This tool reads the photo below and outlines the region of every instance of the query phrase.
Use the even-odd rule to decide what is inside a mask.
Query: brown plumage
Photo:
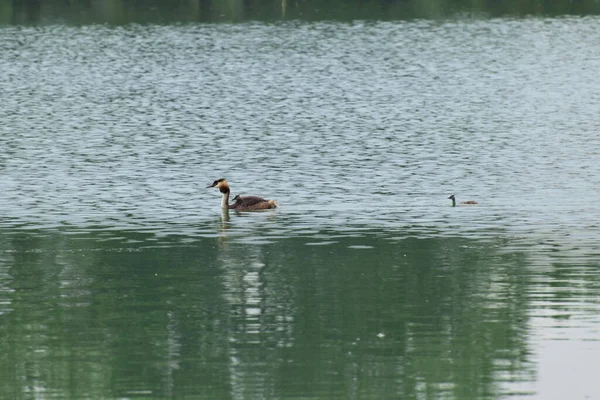
[[[221,208],[231,209],[239,211],[252,211],[270,209],[277,207],[277,203],[273,200],[267,200],[263,198],[255,196],[244,196],[236,195],[233,199],[234,203],[229,204],[230,189],[227,181],[223,178],[216,180],[210,185],[207,188],[217,187],[222,194]]]
[[[463,201],[458,204],[469,205],[474,205],[478,204],[478,202],[474,200],[470,200],[466,201]],[[457,205],[456,204],[455,196],[453,193],[452,195],[447,198],[452,200],[452,205],[453,207]]]

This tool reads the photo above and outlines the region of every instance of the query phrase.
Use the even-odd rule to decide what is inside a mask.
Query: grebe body
[[[478,202],[474,200],[470,200],[466,201],[463,201],[458,204],[467,205],[474,205],[478,204]],[[453,193],[452,195],[447,198],[452,200],[452,206],[455,207],[456,205],[456,201],[455,196]]]
[[[269,200],[256,196],[244,196],[236,195],[233,199],[233,203],[229,204],[230,189],[227,181],[223,178],[216,180],[210,185],[207,188],[217,187],[222,194],[221,208],[226,209],[231,209],[239,211],[254,211],[274,208],[278,206],[274,200]]]

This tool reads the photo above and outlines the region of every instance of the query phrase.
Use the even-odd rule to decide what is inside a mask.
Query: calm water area
[[[385,21],[89,25],[4,25],[0,35],[0,399],[474,399],[600,399],[600,106],[600,20],[599,16]],[[205,186],[224,176],[235,194],[259,195],[279,201],[278,209],[257,213],[222,212],[219,191]],[[478,201],[479,205],[451,207],[448,195]]]

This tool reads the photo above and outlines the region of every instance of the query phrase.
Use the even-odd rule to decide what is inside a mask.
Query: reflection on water
[[[492,245],[460,239],[409,239],[392,241],[369,236],[337,239],[337,243],[326,246],[306,246],[307,239],[299,237],[261,246],[209,238],[182,245],[175,243],[163,248],[148,247],[139,235],[109,238],[95,234],[64,239],[62,235],[4,237],[3,252],[12,255],[11,279],[2,286],[10,289],[10,311],[4,317],[2,344],[10,355],[3,367],[17,366],[15,379],[6,389],[15,388],[19,377],[26,377],[25,386],[50,391],[58,388],[68,398],[108,396],[116,388],[116,397],[144,393],[162,397],[197,395],[209,398],[285,397],[298,395],[339,398],[370,396],[383,397],[399,392],[411,397],[421,392],[454,393],[461,399],[496,393],[499,371],[508,380],[521,376],[528,363],[527,334],[527,277],[520,255],[497,256]],[[484,266],[498,257],[493,273]],[[452,371],[471,371],[465,376],[454,376]],[[79,382],[74,388],[66,384],[71,378]],[[200,390],[211,386],[212,396]],[[359,243],[369,248],[353,249]],[[30,247],[18,249],[26,241]]]
[[[556,400],[564,381],[576,382],[579,397],[595,395],[594,380],[585,378],[597,359],[599,238],[597,191],[600,181],[596,75],[600,69],[597,18],[380,23],[259,24],[163,26],[5,27],[0,30],[0,102],[0,307],[0,398],[409,398],[486,399],[529,396]],[[275,198],[281,206],[265,213],[221,213],[219,194],[203,188],[217,177],[228,177],[233,192]],[[480,201],[475,207],[450,207],[450,193]],[[579,355],[577,369],[564,369],[565,353]]]
[[[280,21],[291,20],[317,21],[392,20],[405,20],[421,18],[434,19],[473,16],[480,17],[532,16],[599,15],[600,7],[596,2],[559,0],[535,3],[518,1],[478,2],[463,0],[375,0],[368,2],[357,0],[282,0],[260,1],[223,1],[203,0],[174,2],[165,0],[147,0],[143,2],[134,2],[122,0],[101,0],[92,2],[77,0],[66,2],[58,0],[32,1],[22,1],[0,0],[0,23],[9,24],[39,24],[64,23],[76,25],[87,24],[167,23],[198,22]]]
[[[580,264],[566,252],[562,263],[551,265],[540,259],[554,256],[551,250],[514,248],[510,240],[485,240],[456,237],[420,238],[382,231],[347,235],[336,231],[321,231],[318,237],[297,235],[258,245],[228,236],[189,240],[185,237],[158,239],[149,234],[99,231],[81,234],[5,231],[1,241],[0,295],[2,299],[0,346],[6,356],[0,364],[4,378],[0,391],[4,395],[35,391],[59,398],[152,396],[158,398],[287,398],[296,396],[338,398],[420,398],[426,393],[434,398],[476,399],[536,393],[536,362],[548,356],[536,346],[540,340],[551,349],[556,339],[584,342],[590,354],[597,354],[598,300],[598,258],[587,254],[588,264]],[[593,362],[586,356],[578,362]]]

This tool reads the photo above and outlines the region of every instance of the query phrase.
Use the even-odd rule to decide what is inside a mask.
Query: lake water
[[[2,27],[0,31],[0,378],[0,398],[13,399],[544,399],[600,399],[597,375],[600,352],[600,116],[600,32],[597,17],[334,23],[307,22],[166,25]],[[221,176],[229,180],[233,192],[275,198],[281,207],[264,213],[222,213],[218,191],[204,187]],[[454,192],[458,201],[476,199],[479,205],[451,207],[447,197]]]

